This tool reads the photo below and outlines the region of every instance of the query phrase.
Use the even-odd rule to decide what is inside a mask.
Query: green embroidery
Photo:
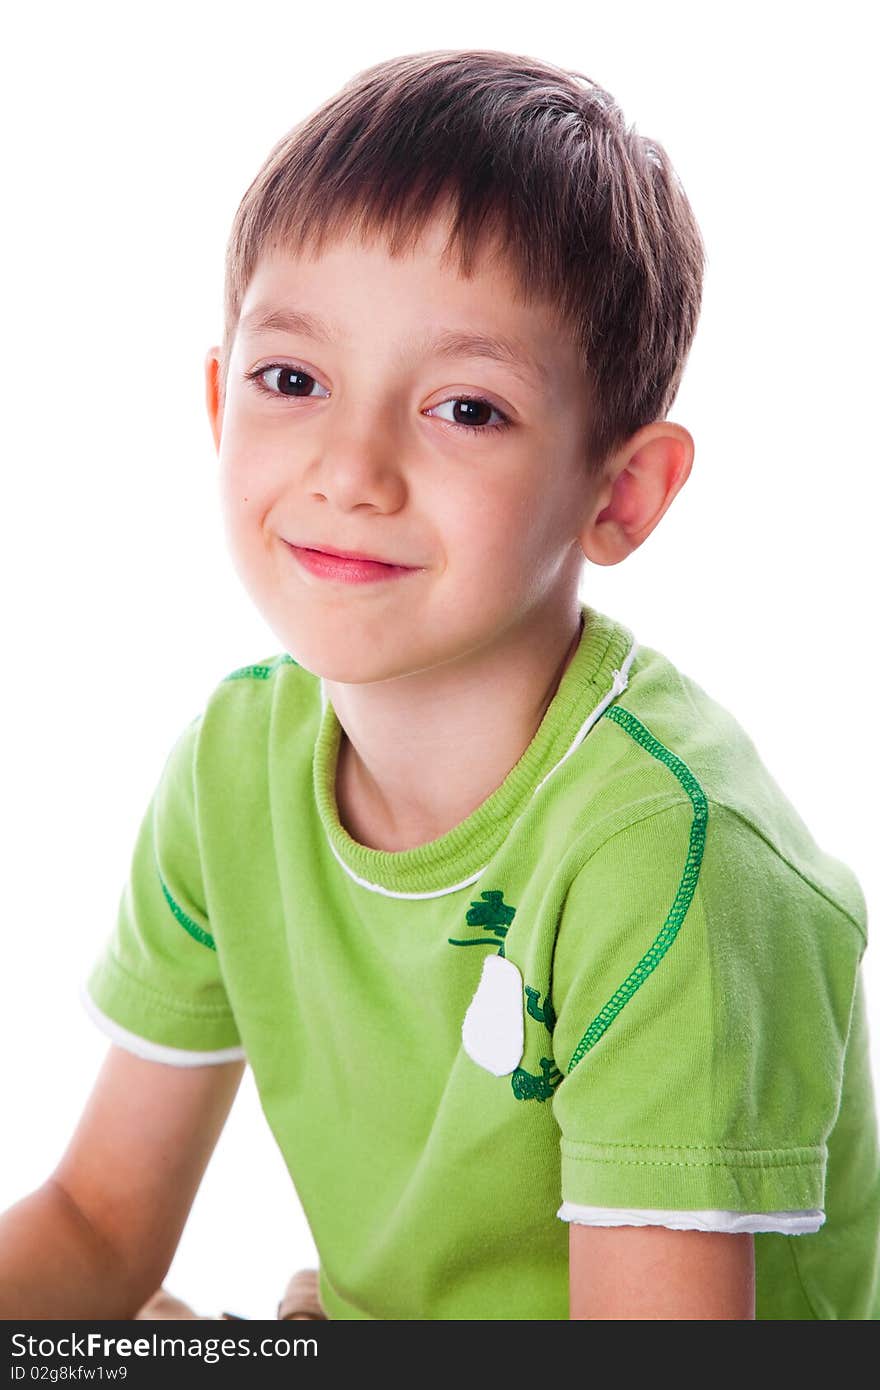
[[[555,1015],[548,992],[542,1009],[538,1004],[540,996],[539,991],[529,986],[525,986],[525,993],[527,997],[527,1013],[537,1021],[545,1023],[551,1033],[555,1025]]]
[[[448,938],[448,942],[455,945],[462,946],[479,945],[483,946],[490,945],[495,945],[495,941],[488,937],[484,938],[463,939],[463,940]],[[503,951],[503,944],[500,950]]]
[[[482,903],[472,902],[465,919],[469,925],[481,925],[488,930],[494,931],[497,936],[503,938],[514,918],[516,909],[503,903],[503,890],[491,890],[481,892]]]
[[[514,1095],[518,1100],[535,1099],[542,1102],[552,1097],[555,1088],[562,1079],[562,1074],[551,1059],[542,1056],[540,1063],[542,1075],[536,1075],[517,1067],[511,1076],[511,1084]]]
[[[542,1057],[540,1061],[541,1075],[533,1074],[521,1067],[517,1067],[511,1077],[511,1086],[515,1097],[519,1100],[535,1100],[544,1101],[552,1097],[555,1088],[562,1079],[562,1074],[551,1058]],[[526,985],[525,992],[527,999],[526,1011],[533,1018],[547,1027],[551,1032],[555,1024],[555,1016],[548,992],[545,996],[543,1008],[539,1007],[540,992],[536,989]]]
[[[668,766],[690,797],[694,810],[686,862],[672,906],[662,927],[654,942],[626,979],[593,1020],[576,1048],[568,1067],[568,1073],[602,1035],[616,1016],[662,959],[677,934],[690,906],[697,884],[704,850],[708,817],[708,802],[702,787],[685,763],[655,738],[633,714],[617,705],[611,705],[602,716],[612,719],[653,756]]]
[[[256,664],[244,666],[233,671],[222,680],[227,681],[238,679],[268,679],[277,669],[286,664],[300,665],[288,653],[284,653],[265,664]]]
[[[163,893],[170,907],[173,914],[178,921],[193,938],[212,949],[217,950],[213,937],[188,916],[172,897],[160,874],[160,881]]]
[[[504,939],[515,915],[516,909],[503,903],[503,890],[491,890],[481,892],[482,902],[472,902],[466,914],[467,925],[481,926],[488,932],[493,933],[496,939],[502,939],[498,954],[504,956]],[[460,940],[448,938],[449,944],[466,946],[472,944],[489,945],[496,945],[496,941],[490,936]]]

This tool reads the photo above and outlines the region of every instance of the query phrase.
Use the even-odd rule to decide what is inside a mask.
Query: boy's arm
[[[114,1045],[109,1051],[73,1137],[56,1169],[42,1186],[0,1215],[0,1318],[131,1318],[165,1278],[206,1166],[236,1094],[245,1065],[244,1061],[189,1067],[144,1060]]]
[[[660,1226],[596,1226],[570,1223],[570,1320],[746,1320],[755,1318],[754,1243],[752,1234],[672,1229]]]
[[[686,769],[678,768],[693,795],[627,824],[591,852],[567,890],[553,955],[553,1056],[560,1075],[551,1105],[560,1130],[562,1219],[569,1221],[571,1317],[755,1318],[752,1232],[778,1232],[788,1241],[808,1240],[824,1223],[828,1140],[836,1122],[863,937],[833,901],[809,882],[745,820],[721,804],[701,801]],[[597,1227],[581,1209],[656,1214],[657,1225]],[[661,1224],[670,1212],[701,1212],[701,1224],[729,1229],[677,1231]]]

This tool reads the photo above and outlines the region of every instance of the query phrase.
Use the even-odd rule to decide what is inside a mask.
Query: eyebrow
[[[420,339],[406,345],[404,357],[419,349],[440,358],[479,357],[500,362],[514,372],[527,384],[549,385],[549,371],[518,340],[454,329],[443,329],[435,334],[425,333]],[[240,328],[245,335],[254,336],[264,332],[298,334],[322,342],[331,342],[334,336],[330,325],[318,315],[290,308],[273,308],[259,305],[242,318]]]

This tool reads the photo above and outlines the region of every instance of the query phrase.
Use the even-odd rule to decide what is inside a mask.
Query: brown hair
[[[258,259],[269,243],[323,247],[325,239],[356,226],[362,236],[385,234],[391,256],[409,250],[436,210],[450,198],[455,218],[444,256],[457,253],[459,273],[468,278],[486,241],[497,238],[526,300],[534,298],[550,305],[577,344],[592,408],[584,461],[593,471],[640,426],[665,417],[675,397],[699,315],[705,249],[691,208],[663,147],[628,128],[614,98],[584,75],[525,56],[494,50],[440,50],[394,57],[361,71],[275,145],[238,206],[227,249],[222,379],[224,383],[241,304]]]

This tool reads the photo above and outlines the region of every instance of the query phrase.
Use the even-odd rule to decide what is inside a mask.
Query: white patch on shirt
[[[462,1037],[465,1050],[476,1063],[496,1076],[512,1074],[522,1058],[524,1046],[523,983],[520,971],[512,961],[497,954],[489,954],[484,961],[481,980],[462,1023]]]

